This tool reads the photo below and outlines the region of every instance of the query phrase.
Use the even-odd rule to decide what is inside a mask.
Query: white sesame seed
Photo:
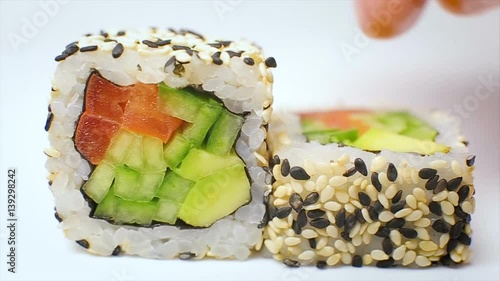
[[[259,66],[259,71],[262,77],[265,77],[266,76],[266,72],[267,68],[264,62],[260,62],[262,63],[259,63],[258,68]]]
[[[415,250],[418,246],[418,241],[416,240],[408,240],[410,241],[406,241],[404,244],[408,249]]]
[[[351,198],[358,198],[358,194],[359,190],[360,190],[358,186],[351,185],[348,189],[348,193]]]
[[[277,238],[277,234],[275,234],[280,232],[280,230],[275,226],[273,225],[275,224],[271,222],[273,221],[269,221],[267,229],[268,235],[272,240],[275,240]]]
[[[425,228],[421,228],[417,227],[416,229],[417,233],[417,237],[423,240],[430,240],[430,236],[428,232]]]
[[[452,225],[454,225],[456,221],[455,220],[454,216],[453,215],[449,215],[443,214],[443,216],[442,216],[444,220],[448,223]]]
[[[378,175],[379,181],[382,185],[384,187],[388,186],[392,184],[393,183],[389,181],[385,172],[380,172]]]
[[[346,212],[351,214],[354,213],[355,209],[356,209],[352,204],[348,203],[344,205],[344,208]]]
[[[286,192],[286,187],[282,185],[281,185],[277,187],[274,192],[273,195],[278,198],[283,197],[285,196],[287,191]]]
[[[57,158],[61,156],[61,152],[56,149],[52,147],[49,147],[44,149],[44,153],[50,157]]]
[[[421,202],[426,203],[427,201],[426,194],[424,190],[420,188],[416,188],[413,190],[413,194],[416,199],[417,200]]]
[[[360,223],[356,223],[354,227],[353,227],[349,233],[349,237],[352,238],[359,233],[361,226],[361,224]]]
[[[303,167],[307,174],[311,176],[311,177],[316,175],[316,169],[313,162],[310,160],[306,159],[305,161],[304,159],[304,165]]]
[[[352,258],[351,254],[347,253],[342,253],[341,255],[341,259],[344,264],[347,265],[351,264],[352,262]]]
[[[362,236],[359,234],[355,235],[357,236],[352,237],[352,241],[351,241],[354,246],[357,247],[361,245],[363,241],[362,240]]]
[[[412,169],[411,172],[411,180],[413,184],[419,184],[417,183],[421,180],[420,179],[418,175],[418,173],[416,169]]]
[[[414,262],[416,257],[416,252],[411,250],[405,253],[403,257],[402,264],[403,266],[407,266]]]
[[[463,262],[467,262],[470,255],[470,251],[469,247],[465,247],[461,256],[461,258]]]
[[[265,239],[264,244],[269,251],[274,254],[277,254],[279,252],[279,248],[277,248],[275,243],[274,240],[266,240]]]
[[[463,171],[462,172],[462,167],[459,163],[458,161],[454,160],[452,160],[451,163],[451,168],[454,174],[458,176],[462,175]]]
[[[347,177],[341,176],[334,176],[329,179],[328,184],[334,187],[338,187],[344,185],[347,181],[348,180]]]
[[[444,214],[448,215],[452,215],[454,212],[454,208],[453,204],[452,204],[448,201],[442,201],[441,203],[440,201],[441,208]]]
[[[366,222],[367,222],[371,224],[373,222],[369,215],[369,213],[367,209],[366,208],[362,208],[364,209],[361,209],[361,213]]]
[[[332,211],[326,211],[327,218],[331,224],[335,224],[336,221],[335,216]]]
[[[282,198],[278,198],[274,200],[273,203],[275,206],[279,206],[288,204],[288,200]]]
[[[365,179],[361,177],[356,178],[353,182],[353,185],[356,186],[360,186],[362,181]]]
[[[465,227],[465,228],[464,232],[468,235],[470,235],[472,232],[471,226],[470,224],[466,224]]]
[[[341,254],[337,253],[339,254],[335,254],[329,257],[326,262],[330,266],[336,265],[340,260],[341,256]]]
[[[355,206],[355,207],[359,209],[363,208],[363,204],[362,206],[361,203],[357,200],[351,200],[350,203]]]
[[[377,232],[380,227],[381,223],[377,221],[377,222],[372,223],[368,226],[367,231],[367,233],[372,234],[370,235],[374,235]]]
[[[347,245],[344,241],[340,240],[336,240],[334,243],[335,248],[340,251],[342,252],[346,252],[348,251],[347,246]]]
[[[328,235],[326,231],[326,229],[315,229],[315,230],[318,234],[320,236],[326,236],[324,237],[328,236]]]
[[[335,252],[333,247],[329,246],[326,246],[324,247],[318,251],[317,252],[318,255],[323,256],[330,256],[334,254],[334,252]]]
[[[405,218],[406,221],[413,222],[418,220],[423,217],[423,212],[420,210],[414,210],[410,213],[412,214],[407,215]]]
[[[295,235],[295,231],[294,233],[293,229],[289,228],[291,229],[287,229],[284,231],[287,236],[293,237]]]
[[[373,201],[377,200],[378,192],[374,186],[372,185],[368,185],[365,190],[367,194],[370,198]]]
[[[430,163],[429,162],[429,167],[437,170],[442,169],[444,169],[448,167],[448,162],[444,160],[435,160]]]
[[[176,58],[177,61],[184,63],[190,62],[192,58],[192,57],[183,50],[178,50],[180,51],[175,51],[172,53]]]
[[[444,233],[446,234],[441,235],[439,239],[439,248],[443,248],[446,247],[447,244],[450,238],[450,237],[448,233]]]
[[[348,250],[349,253],[354,254],[356,250],[356,249],[352,243],[351,242],[347,242],[349,243],[346,243]]]
[[[315,255],[314,251],[310,250],[302,252],[299,256],[298,254],[298,257],[299,259],[304,260],[309,260],[314,258],[315,256]]]
[[[364,256],[363,254],[362,260],[364,265],[370,265],[372,263],[373,259],[371,256],[372,255],[366,254]]]
[[[328,243],[328,238],[326,237],[322,237],[317,240],[316,249],[319,250],[325,247]]]
[[[379,193],[377,197],[380,202],[385,209],[389,209],[389,203],[387,198],[384,194],[380,193]]]
[[[459,197],[457,193],[458,192],[450,191],[452,192],[448,192],[447,200],[454,206],[458,206],[459,202]]]
[[[316,163],[316,169],[318,173],[319,174],[326,175],[328,176],[333,174],[333,172],[331,168],[329,163],[319,162],[321,163]]]
[[[320,175],[316,180],[316,188],[320,190],[322,190],[328,183],[328,179],[326,175]]]
[[[343,175],[346,171],[347,170],[345,165],[343,164],[341,164],[333,162],[331,164],[330,162],[330,167],[332,170],[333,171],[333,175]]]
[[[331,202],[327,202],[324,204],[324,208],[331,211],[339,211],[342,207],[343,206],[338,203],[333,201],[329,201]]]
[[[296,237],[288,237],[284,239],[284,243],[288,246],[295,246],[299,244],[300,244],[301,240],[300,238]]]
[[[420,255],[416,257],[415,262],[418,266],[423,267],[427,267],[431,265],[431,263],[429,259],[421,255]]]
[[[400,246],[402,242],[402,237],[399,231],[394,229],[390,231],[389,237],[393,243],[397,246]]]
[[[453,261],[457,263],[461,261],[461,257],[455,250],[450,253],[450,257]]]
[[[370,253],[373,259],[378,261],[385,260],[386,260],[390,257],[381,250],[375,249],[377,250],[372,250],[371,253]]]
[[[376,172],[384,168],[387,162],[385,158],[382,156],[377,156],[372,160],[370,170],[372,172]]]
[[[274,254],[273,256],[273,260],[274,259],[278,261],[282,261],[283,260],[283,256],[280,254]],[[212,255],[212,257],[215,257],[215,255]]]
[[[371,234],[367,232],[365,232],[364,234],[363,232],[362,238],[363,242],[365,245],[369,245],[371,243],[372,239],[374,236]]]
[[[361,182],[360,188],[364,190],[368,185],[368,181],[369,180],[365,179]]]
[[[471,202],[469,201],[464,201],[461,206],[462,210],[467,213],[470,214],[472,214],[474,210],[474,209]]]
[[[326,229],[327,234],[331,237],[333,238],[337,238],[339,234],[338,231],[338,229],[334,226],[333,225],[329,225]]]
[[[309,206],[304,206],[303,209],[308,210],[306,211],[320,209],[322,206],[322,204],[318,203],[317,204],[307,205]]]
[[[392,199],[395,195],[397,192],[397,188],[395,184],[391,184],[386,190],[385,192],[385,196],[389,199]]]
[[[295,256],[297,256],[301,254],[302,252],[301,248],[296,246],[291,246],[293,247],[287,247],[287,251],[291,254]]]
[[[274,217],[272,221],[276,227],[283,229],[288,229],[290,226],[285,219],[280,219],[276,217]]]
[[[310,180],[309,180],[305,182],[304,187],[307,191],[311,192],[315,191],[317,187],[314,181]]]
[[[294,192],[299,193],[299,194],[303,192],[303,188],[301,184],[294,180],[293,179],[290,183],[292,188]]]
[[[259,238],[259,242],[255,245],[255,249],[256,251],[260,251],[262,247],[264,240],[263,238],[262,240],[262,236],[260,240]]]
[[[309,239],[318,237],[317,231],[316,233],[314,230],[310,229],[304,229],[301,234],[304,238]]]
[[[422,218],[414,222],[414,225],[418,227],[428,227],[430,224],[430,219],[426,218]]]
[[[412,195],[410,194],[406,196],[405,200],[409,207],[413,209],[416,209],[418,205],[417,206],[417,201],[415,197]]]
[[[397,261],[402,260],[406,252],[406,248],[403,244],[395,249],[394,250],[392,254],[393,259]]]
[[[283,246],[284,242],[284,241],[283,237],[280,236],[276,238],[274,242],[275,242],[277,248],[279,249]]]
[[[394,214],[394,217],[398,218],[402,218],[412,213],[413,210],[410,208],[404,208],[400,210]]]
[[[382,211],[379,215],[379,220],[383,222],[387,222],[393,219],[394,218],[394,214],[392,212],[385,210],[386,211]]]
[[[349,196],[346,191],[341,190],[339,190],[335,192],[335,197],[340,203],[344,203],[344,204],[349,202],[350,197]]]
[[[320,202],[324,203],[325,202],[331,199],[335,193],[335,192],[334,188],[328,185],[320,192]]]
[[[430,211],[429,207],[425,204],[422,202],[418,202],[418,208],[422,211],[423,215],[429,215]]]
[[[441,248],[437,249],[435,252],[435,256],[439,257],[438,258],[446,254],[446,250]]]
[[[432,200],[436,202],[439,202],[447,198],[448,192],[447,190],[444,190],[440,192],[432,197]]]
[[[431,241],[421,241],[419,244],[419,246],[422,250],[427,251],[434,251],[438,249],[438,245]]]
[[[341,155],[337,160],[338,163],[344,165],[350,162],[350,158],[349,158],[348,154],[345,153]]]

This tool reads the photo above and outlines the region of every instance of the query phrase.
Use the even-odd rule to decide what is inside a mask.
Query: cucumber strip
[[[211,153],[218,155],[225,156],[229,154],[233,147],[236,139],[241,129],[244,119],[240,116],[232,113],[226,110],[223,110],[220,115],[210,132],[207,142],[206,150]]]
[[[97,166],[87,182],[83,185],[83,189],[85,193],[97,203],[99,203],[103,200],[110,189],[114,179],[115,175],[115,171],[114,166],[104,161]]]

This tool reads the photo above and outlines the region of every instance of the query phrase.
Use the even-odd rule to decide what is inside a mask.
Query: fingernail
[[[451,12],[458,14],[474,14],[482,12],[500,6],[500,1],[496,0],[440,0],[440,2],[443,7]]]

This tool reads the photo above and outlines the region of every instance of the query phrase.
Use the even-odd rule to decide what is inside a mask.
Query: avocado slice
[[[373,128],[368,130],[355,141],[351,144],[361,149],[372,151],[378,151],[386,149],[397,152],[412,152],[427,155],[431,155],[437,152],[447,153],[450,149],[450,147],[428,140],[421,140],[407,136],[401,135],[391,132]]]

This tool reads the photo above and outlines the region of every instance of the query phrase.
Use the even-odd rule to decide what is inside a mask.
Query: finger
[[[378,38],[389,38],[401,34],[412,26],[418,18],[426,1],[424,0],[357,0],[356,4],[357,8],[358,20],[362,29],[368,36]]]
[[[500,4],[500,0],[439,0],[440,3],[444,8],[453,13],[460,14],[474,14],[478,13],[494,8],[498,7]]]

